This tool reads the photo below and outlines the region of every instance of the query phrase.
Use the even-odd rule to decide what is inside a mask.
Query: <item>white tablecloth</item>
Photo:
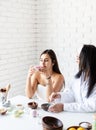
[[[40,108],[41,104],[45,102],[42,101],[37,99],[29,99],[24,96],[17,96],[15,97],[11,99],[10,98],[11,104],[12,106],[16,106],[17,104],[21,104],[23,105],[25,109],[24,110],[24,114],[22,114],[22,116],[16,118],[15,116],[14,118],[14,115],[12,111],[11,112],[7,112],[7,114],[5,115],[0,115],[0,130],[43,130],[41,122],[42,118],[42,117],[47,116],[53,116],[59,119],[63,122],[63,130],[65,130],[69,127],[71,126],[78,125],[80,122],[85,121],[92,123],[92,121],[93,113],[75,113],[69,112],[53,113],[45,111]],[[32,117],[32,116],[29,111],[27,104],[28,102],[33,101],[33,100],[37,102],[38,102],[38,106],[39,106],[37,110],[37,113],[40,115],[36,117]]]

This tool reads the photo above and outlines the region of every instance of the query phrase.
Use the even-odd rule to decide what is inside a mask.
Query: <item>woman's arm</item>
[[[56,78],[53,82],[51,76],[50,76],[47,78],[45,79],[47,80],[46,83],[46,98],[48,102],[49,100],[49,96],[54,92],[61,92],[59,91],[63,88],[61,87],[64,87],[64,77],[61,75],[60,75],[57,77]]]
[[[65,111],[76,112],[96,112],[96,100],[91,100],[91,102],[90,103],[86,102],[82,103],[75,103],[77,102],[73,103],[68,104],[70,103],[64,103],[64,105],[62,106],[64,106],[63,110]],[[95,98],[96,98],[96,97],[95,96]]]
[[[37,72],[31,68],[30,67],[28,74],[26,82],[26,86],[25,91],[26,95],[28,98],[32,98],[37,88]]]
[[[25,91],[26,95],[28,98],[32,98],[36,90],[37,86],[37,81],[32,77],[28,77],[26,81],[26,87]]]
[[[86,100],[86,101],[79,103],[81,102],[69,102],[63,103],[61,100],[61,103],[58,103],[49,107],[49,111],[54,112],[68,111],[71,112],[96,112],[96,95],[95,93],[94,97],[91,98]]]
[[[92,93],[92,97],[91,94],[88,98],[84,98],[82,102],[66,103],[64,103],[64,111],[78,112],[96,112],[96,90],[93,95]]]
[[[59,77],[58,75],[54,81],[53,86],[53,92],[60,92],[63,88],[64,86],[65,88],[65,80],[63,75],[61,74],[59,74]]]

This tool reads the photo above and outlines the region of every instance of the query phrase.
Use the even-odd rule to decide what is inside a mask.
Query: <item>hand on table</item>
[[[58,104],[51,105],[48,110],[48,111],[58,113],[62,111],[63,111],[63,104],[61,103],[56,103]]]

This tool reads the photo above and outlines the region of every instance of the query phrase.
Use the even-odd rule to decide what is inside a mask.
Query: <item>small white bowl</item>
[[[16,107],[19,111],[19,108],[21,110],[25,109],[24,108],[22,104],[17,104]]]
[[[92,124],[89,122],[80,122],[79,125],[80,126],[88,130],[91,130],[92,128]]]

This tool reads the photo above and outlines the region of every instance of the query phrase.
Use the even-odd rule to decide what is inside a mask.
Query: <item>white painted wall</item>
[[[62,0],[0,0],[0,87],[6,86],[9,82],[12,87],[9,94],[10,97],[20,94],[25,94],[24,90],[25,86],[26,78],[29,66],[32,64],[38,64],[39,60],[39,56],[42,51],[48,48],[53,48],[56,53],[62,73],[64,74],[67,86],[71,79],[77,70],[77,66],[75,57],[78,49],[84,44],[92,44],[96,45],[96,38],[95,34],[96,30],[96,2],[95,0]]]

